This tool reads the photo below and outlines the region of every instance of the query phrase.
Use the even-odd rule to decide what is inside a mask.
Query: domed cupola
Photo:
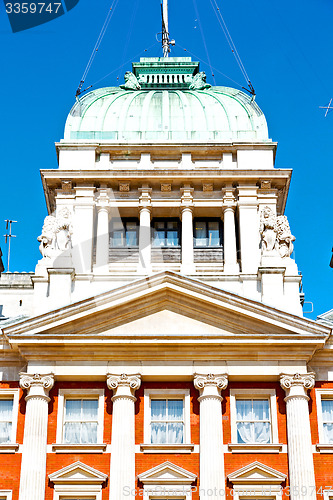
[[[147,143],[184,142],[200,143],[207,142],[229,143],[238,142],[269,142],[267,124],[263,113],[250,96],[241,91],[226,87],[213,87],[207,83],[205,74],[200,72],[198,62],[193,62],[190,57],[174,58],[141,58],[140,62],[133,63],[133,72],[127,72],[125,76],[125,84],[118,87],[102,88],[87,94],[74,105],[67,119],[65,130],[65,141],[82,141]]]

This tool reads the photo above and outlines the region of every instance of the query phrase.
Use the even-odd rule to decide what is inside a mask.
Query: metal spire
[[[162,22],[162,41],[163,53],[163,57],[168,57],[171,50],[169,45],[175,45],[175,41],[174,40],[170,40],[169,30],[168,11],[168,0],[161,0]]]

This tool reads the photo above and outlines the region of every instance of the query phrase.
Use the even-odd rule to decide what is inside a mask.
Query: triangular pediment
[[[180,484],[192,484],[196,479],[196,475],[168,461],[142,473],[138,476],[140,481],[144,484],[159,484],[163,485]]]
[[[75,483],[80,484],[84,483],[95,484],[100,484],[104,483],[107,479],[107,475],[81,462],[76,462],[64,468],[49,475],[50,481],[56,484],[67,483]]]
[[[141,345],[143,350],[148,343],[151,349],[177,345],[178,354],[190,344],[219,346],[222,355],[228,357],[237,342],[238,350],[243,342],[245,348],[243,356],[251,349],[257,352],[260,344],[265,343],[270,351],[272,345],[288,346],[288,351],[295,349],[305,358],[316,348],[323,345],[330,329],[310,320],[292,315],[243,297],[168,271],[139,280],[100,295],[4,328],[5,333],[14,349],[18,347],[24,355],[26,345],[30,347],[33,342],[35,350],[42,349],[44,345],[54,342],[58,350],[66,351],[66,356],[72,354],[65,345],[74,343],[79,346],[81,355],[86,351],[89,357],[93,344],[95,356],[99,356],[97,345],[101,345],[101,356],[116,356],[115,349],[123,345],[132,349],[134,343],[139,357]]]
[[[228,475],[229,481],[236,485],[237,484],[280,484],[286,479],[286,475],[268,466],[256,461]]]

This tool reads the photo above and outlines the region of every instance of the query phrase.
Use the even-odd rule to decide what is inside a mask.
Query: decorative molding
[[[107,480],[108,476],[105,474],[81,462],[78,461],[61,469],[53,473],[48,476],[50,481],[56,485],[59,484],[97,484],[101,485]]]
[[[128,182],[122,182],[124,183],[119,183],[119,192],[129,192],[130,190],[130,183]]]
[[[203,186],[203,192],[213,192],[214,188],[214,184],[212,183],[204,183]]]
[[[77,454],[86,453],[102,453],[106,451],[107,444],[58,444],[54,443],[56,444],[52,444],[52,452],[59,453],[73,453]]]
[[[267,444],[253,443],[249,444],[239,443],[229,443],[227,449],[233,453],[278,453],[282,452],[282,444],[277,444],[271,443]]]
[[[271,189],[271,180],[267,180],[269,179],[265,180],[261,180],[260,183],[260,188],[263,189]]]
[[[140,444],[140,450],[144,453],[152,453],[150,454],[156,453],[160,454],[175,453],[190,453],[194,451],[194,444]]]
[[[73,187],[72,180],[62,179],[61,182],[61,189],[63,193],[72,193],[73,191]]]
[[[332,454],[333,452],[333,444],[322,444],[318,443],[320,444],[316,444],[316,450],[321,453]]]
[[[280,374],[280,382],[281,386],[286,392],[291,390],[294,387],[302,387],[304,390],[304,392],[313,388],[315,384],[315,373],[311,372],[306,374],[301,374],[297,373],[293,375],[287,374]]]
[[[268,484],[280,484],[286,480],[287,476],[284,474],[272,468],[257,461],[254,462],[231,473],[227,477],[230,482],[234,484],[251,485],[254,483],[257,484],[267,485]]]
[[[0,454],[4,453],[7,454],[13,454],[19,451],[19,444],[15,443],[1,443],[0,446]]]
[[[140,374],[128,375],[124,374],[118,375],[107,374],[107,384],[108,388],[113,390],[114,391],[118,389],[118,387],[123,386],[130,387],[131,391],[135,391],[139,389],[141,385],[141,376]]]
[[[209,374],[205,375],[199,374],[194,374],[194,384],[195,388],[199,390],[200,392],[204,390],[208,386],[215,386],[219,391],[227,389],[228,384],[228,374],[219,375]]]
[[[172,190],[172,184],[170,183],[164,183],[162,184],[161,185],[161,192],[171,192]]]
[[[139,474],[138,478],[144,485],[148,484],[153,485],[171,485],[169,484],[178,485],[189,485],[193,483],[196,479],[196,475],[168,461],[167,461],[143,473]]]
[[[20,372],[20,387],[28,391],[27,395],[25,399],[35,397],[44,397],[49,401],[48,395],[54,384],[54,376],[52,373],[44,375],[37,374],[31,375],[26,373]]]

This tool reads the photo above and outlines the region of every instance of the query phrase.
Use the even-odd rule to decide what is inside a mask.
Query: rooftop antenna
[[[168,57],[170,52],[171,52],[170,45],[174,46],[175,44],[175,40],[170,40],[169,30],[168,11],[168,0],[162,0],[161,4],[162,18],[162,41],[163,53],[163,57],[166,58]]]
[[[10,263],[11,243],[11,239],[16,237],[16,235],[13,235],[12,232],[12,225],[13,223],[17,223],[17,221],[16,221],[8,219],[5,220],[6,224],[6,234],[4,235],[6,245],[8,242],[8,249],[7,268],[7,272],[9,272],[10,268]]]
[[[330,110],[333,110],[333,106],[331,106],[333,99],[333,98],[331,98],[329,103],[328,106],[319,106],[320,109],[326,109],[325,118],[326,118]]]

